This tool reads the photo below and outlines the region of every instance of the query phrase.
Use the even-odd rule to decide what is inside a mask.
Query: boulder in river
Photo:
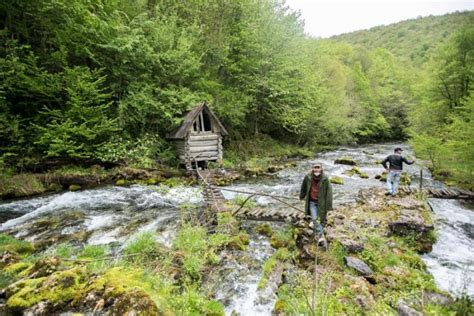
[[[343,185],[344,183],[344,182],[343,178],[336,176],[332,177],[331,176],[330,181],[331,183],[336,184]]]
[[[419,213],[415,210],[402,210],[399,216],[395,220],[388,223],[388,226],[392,234],[403,236],[409,235],[411,233],[426,233],[431,231],[435,228],[431,223],[427,223]]]
[[[434,226],[429,220],[425,220],[420,214],[418,210],[405,210],[407,209],[401,211],[399,215],[393,220],[388,223],[388,227],[391,234],[399,236],[414,236],[413,240],[416,244],[415,246],[417,251],[421,253],[427,253],[431,251],[436,238],[434,234]]]
[[[342,157],[337,159],[333,162],[336,164],[352,165],[353,166],[357,165],[356,161],[353,158],[349,157]]]

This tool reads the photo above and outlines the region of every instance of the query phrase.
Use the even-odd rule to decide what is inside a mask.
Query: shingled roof
[[[215,114],[211,111],[206,102],[204,102],[194,108],[185,115],[183,123],[177,128],[171,132],[168,136],[169,139],[180,139],[185,138],[188,131],[190,129],[193,127],[193,123],[196,118],[202,111],[206,111],[209,115],[210,119],[211,119],[213,124],[217,125],[219,131],[222,136],[228,135],[228,133]]]

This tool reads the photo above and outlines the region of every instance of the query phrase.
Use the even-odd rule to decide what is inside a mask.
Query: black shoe
[[[385,196],[393,195],[391,193],[387,192],[386,191]]]

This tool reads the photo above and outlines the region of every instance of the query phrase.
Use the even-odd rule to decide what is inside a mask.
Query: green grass
[[[28,242],[19,240],[12,237],[6,234],[0,233],[0,253],[7,252],[5,251],[16,253],[20,255],[26,255],[31,254],[34,250],[34,248],[32,244]]]
[[[263,166],[262,162],[269,159],[267,158],[277,159],[295,157],[311,158],[316,154],[316,149],[301,146],[277,141],[267,136],[261,135],[261,136],[241,141],[235,140],[228,144],[226,144],[226,149],[224,152],[224,160],[233,165],[241,165],[243,162],[254,161],[249,164],[255,164],[259,166]]]
[[[0,172],[0,199],[5,198],[12,198],[28,196],[44,193],[47,189],[42,182],[37,179],[35,175],[24,173],[20,174],[12,175],[8,173],[4,173]]]

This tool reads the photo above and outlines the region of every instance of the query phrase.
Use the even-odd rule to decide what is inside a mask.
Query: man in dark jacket
[[[318,163],[313,164],[311,172],[304,177],[300,192],[300,198],[301,200],[305,199],[305,208],[306,214],[311,215],[314,225],[315,236],[319,239],[318,243],[324,242],[323,235],[323,230],[326,223],[326,218],[327,212],[331,210],[333,202],[332,191],[332,187],[328,177],[323,172],[322,164]],[[320,225],[318,222],[318,216],[320,220]]]
[[[401,155],[403,150],[398,147],[394,149],[394,153],[386,157],[382,162],[382,164],[388,173],[387,178],[387,191],[386,195],[390,195],[394,196],[397,194],[397,190],[403,168],[403,163],[410,164],[408,165],[414,164],[415,160],[411,161],[411,162],[407,160]],[[387,162],[390,165],[387,168]]]

